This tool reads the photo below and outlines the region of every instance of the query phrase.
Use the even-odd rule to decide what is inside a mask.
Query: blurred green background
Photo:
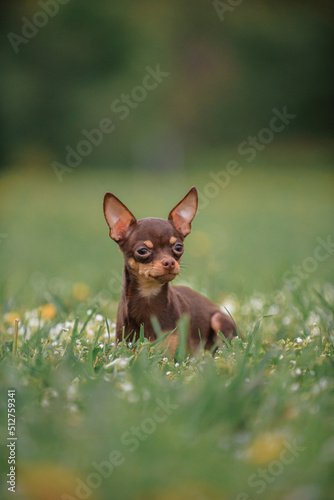
[[[334,282],[333,253],[328,252],[322,261],[313,261],[319,238],[333,240],[334,188],[333,149],[333,3],[329,1],[167,1],[18,0],[1,2],[0,36],[0,313],[0,378],[5,388],[17,388],[18,496],[24,487],[29,499],[53,500],[72,488],[74,479],[92,473],[92,460],[100,462],[119,446],[122,433],[141,423],[156,411],[156,398],[177,402],[179,410],[132,454],[125,450],[127,462],[89,498],[181,500],[255,498],[248,478],[280,455],[284,439],[301,442],[306,450],[260,497],[272,500],[327,500],[332,492],[333,437],[333,287],[325,282]],[[217,356],[201,355],[176,364],[145,346],[133,355],[132,346],[115,345],[103,327],[106,316],[112,333],[122,281],[122,254],[110,239],[102,211],[103,193],[111,191],[123,201],[138,218],[150,216],[164,217],[194,184],[200,192],[200,207],[187,240],[181,275],[175,283],[187,283],[219,303],[227,300],[247,341],[224,345]],[[296,277],[299,265],[304,277],[278,306],[276,291],[287,286],[284,276]],[[0,401],[0,435],[6,440],[6,397]],[[18,351],[13,350],[13,320],[20,316]],[[247,462],[245,453],[252,449],[256,460]],[[1,470],[7,472],[6,457],[0,459]],[[274,118],[281,113],[289,116],[283,122]],[[317,283],[321,295],[308,290]],[[255,324],[260,315],[274,315]]]
[[[1,34],[0,161],[1,189],[0,253],[2,265],[0,295],[5,310],[38,304],[53,297],[71,295],[74,283],[85,282],[92,295],[100,294],[115,300],[119,298],[122,260],[115,244],[110,241],[101,208],[104,191],[113,191],[138,217],[165,216],[193,184],[201,193],[202,207],[193,223],[193,232],[188,238],[182,279],[217,300],[225,294],[247,294],[257,290],[269,293],[281,287],[283,273],[313,254],[317,237],[326,238],[332,231],[333,220],[332,115],[333,88],[332,59],[332,2],[254,1],[225,9],[220,2],[187,1],[130,1],[120,2],[73,0],[63,5],[55,1],[33,1],[3,2],[0,26]],[[307,280],[333,280],[333,256],[320,264]],[[214,184],[211,173],[224,175],[231,160],[238,161],[240,173],[229,177],[227,185]],[[277,133],[269,129],[275,109],[295,116]],[[154,88],[142,90],[146,75],[160,69],[162,75]],[[95,132],[103,121],[110,127],[108,133]],[[250,153],[248,142],[257,140]]]

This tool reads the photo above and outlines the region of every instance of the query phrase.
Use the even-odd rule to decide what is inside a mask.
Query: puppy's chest
[[[176,322],[180,319],[182,312],[179,304],[169,297],[164,299],[159,297],[143,298],[138,298],[134,299],[128,298],[127,309],[129,319],[138,326],[142,324],[150,325],[152,316],[157,318],[162,329],[172,329],[176,327]]]

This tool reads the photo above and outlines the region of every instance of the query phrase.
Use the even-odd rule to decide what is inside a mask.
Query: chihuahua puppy
[[[152,316],[156,317],[164,333],[176,330],[166,339],[173,354],[178,344],[176,325],[181,316],[188,315],[189,319],[188,346],[191,352],[196,351],[201,344],[207,349],[211,348],[220,340],[218,334],[219,330],[226,337],[237,336],[236,328],[230,317],[222,313],[218,306],[203,296],[189,288],[181,286],[171,286],[170,284],[180,272],[180,264],[184,250],[184,240],[191,230],[191,224],[197,211],[198,197],[196,188],[192,187],[182,200],[170,211],[167,220],[158,218],[148,218],[137,220],[125,205],[114,195],[108,192],[104,196],[104,215],[110,230],[110,236],[118,245],[124,256],[124,272],[122,294],[117,316],[116,334],[117,340],[139,338],[140,326],[144,325],[144,335],[152,342],[157,338],[151,320]]]

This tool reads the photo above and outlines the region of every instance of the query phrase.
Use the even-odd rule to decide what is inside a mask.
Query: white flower
[[[135,357],[133,356],[129,357],[123,357],[117,358],[108,364],[103,367],[107,370],[111,368],[124,369],[128,366],[129,362]]]
[[[224,300],[220,308],[222,311],[222,312],[226,314],[227,312],[227,310],[230,314],[234,314],[234,313],[236,309],[236,302],[231,298],[227,298],[229,299]]]
[[[253,311],[258,311],[262,310],[264,303],[262,299],[258,297],[252,297],[249,302],[251,309],[255,310]]]
[[[319,326],[315,325],[317,326],[314,326],[311,330],[311,334],[315,336],[321,335],[320,334],[320,330]]]
[[[133,384],[130,382],[125,382],[121,384],[122,389],[126,392],[132,391],[134,388]]]
[[[297,338],[296,339],[296,343],[301,343],[304,341],[299,337]]]
[[[318,324],[320,321],[320,315],[316,313],[313,311],[311,311],[308,317],[307,321],[310,326],[314,326]]]
[[[278,305],[274,304],[270,306],[268,310],[268,315],[277,315],[279,313],[280,309]]]
[[[110,331],[110,332],[109,334],[107,329],[105,329],[103,336],[104,339],[108,339],[108,340],[112,338],[113,339],[115,339],[115,331]]]
[[[171,371],[167,371],[166,374],[166,375],[170,375],[172,372]]]
[[[130,403],[136,403],[141,400],[140,399],[140,398],[138,394],[134,392],[130,392],[128,396],[128,398],[127,398]]]
[[[98,322],[103,322],[104,320],[103,316],[101,314],[97,314],[95,317],[95,320]]]
[[[69,386],[67,392],[67,398],[70,402],[71,401],[75,400],[76,397],[78,392],[79,379],[80,378],[76,377]]]
[[[40,322],[37,318],[31,318],[29,321],[29,326],[32,327],[38,327],[40,323]],[[43,321],[41,321],[42,325],[43,323]]]
[[[320,389],[322,390],[326,390],[328,386],[328,382],[326,378],[321,378],[319,382]]]

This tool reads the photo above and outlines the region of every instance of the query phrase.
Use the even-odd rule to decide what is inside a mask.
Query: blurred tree
[[[14,2],[3,2],[0,24],[1,41],[0,58],[2,65],[0,108],[1,113],[0,164],[30,160],[48,164],[55,159],[63,160],[66,145],[77,145],[83,128],[94,128],[103,117],[113,118],[110,108],[111,101],[141,83],[147,65],[160,64],[171,76],[122,122],[118,122],[115,133],[94,150],[89,159],[89,164],[130,164],[140,158],[155,157],[144,149],[150,148],[149,136],[157,130],[168,130],[173,141],[178,138],[178,157],[199,147],[203,149],[228,145],[236,143],[267,125],[273,107],[286,107],[298,117],[292,128],[296,137],[330,137],[333,131],[331,112],[333,101],[332,49],[334,45],[332,27],[333,11],[331,2],[271,1],[256,0],[250,4],[245,1],[227,11],[222,19],[212,2],[175,0],[164,3],[151,0],[126,0],[119,4],[107,1],[72,0],[63,5],[56,0],[24,1]],[[16,54],[8,33],[22,36],[22,27],[28,23],[42,24],[46,4],[60,7],[55,16],[48,16],[46,26],[39,27],[36,34],[17,46]],[[155,151],[166,151],[166,142],[162,138]],[[143,131],[145,144],[140,145]]]
[[[111,75],[115,75],[130,64],[135,46],[133,27],[129,26],[126,14],[123,10],[104,1],[95,2],[94,7],[89,0],[72,1],[65,5],[58,4],[56,0],[49,2],[41,0],[37,2],[18,1],[14,5],[9,2],[4,9],[0,27],[2,36],[1,59],[3,68],[0,105],[5,119],[3,125],[5,132],[2,136],[0,148],[2,159],[17,160],[26,148],[45,149],[53,154],[61,153],[66,145],[71,139],[76,126],[83,128],[82,115],[94,101],[99,84]],[[58,6],[59,10],[54,16],[48,16],[47,12],[42,6],[49,3]],[[43,22],[43,16],[48,17],[45,26],[37,27],[38,22]],[[22,37],[25,42],[20,44],[18,37]],[[23,35],[32,34],[31,39]]]

